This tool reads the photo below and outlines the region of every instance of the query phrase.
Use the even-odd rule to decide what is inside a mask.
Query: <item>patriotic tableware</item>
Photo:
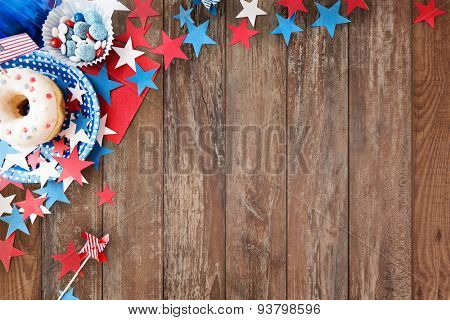
[[[2,63],[25,54],[30,53],[39,49],[35,43],[27,34],[23,33],[18,35],[0,39],[0,63]]]

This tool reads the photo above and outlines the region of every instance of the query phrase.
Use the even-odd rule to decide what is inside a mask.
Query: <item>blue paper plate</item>
[[[91,119],[86,133],[89,138],[89,143],[82,142],[78,144],[79,159],[86,159],[93,147],[97,137],[100,121],[100,108],[96,93],[92,85],[84,74],[76,68],[67,66],[44,51],[36,51],[36,52],[22,56],[4,63],[1,66],[6,69],[11,68],[29,68],[49,77],[55,81],[61,88],[61,81],[63,81],[65,86],[71,87],[75,87],[78,82],[80,83],[80,88],[87,92],[83,96],[83,103],[80,105],[82,114],[86,117]],[[40,183],[39,176],[34,175],[20,167],[15,166],[1,174],[1,177],[14,181],[22,183]],[[40,146],[42,156],[48,159],[50,157],[51,143],[46,143]],[[68,129],[70,122],[70,114],[66,111],[66,117],[61,130]],[[59,171],[63,170],[59,165],[55,168]],[[69,156],[66,152],[65,157]]]

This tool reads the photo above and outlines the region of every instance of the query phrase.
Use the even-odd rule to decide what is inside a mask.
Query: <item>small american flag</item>
[[[221,1],[219,0],[202,0],[202,2],[207,9],[209,10],[212,5],[216,5]]]
[[[97,260],[100,262],[103,262],[107,261],[106,255],[104,253],[105,248],[109,241],[109,235],[105,235],[100,239],[84,231],[81,235],[87,242],[85,246],[81,249],[80,253],[83,259],[88,256]]]
[[[25,33],[17,35],[0,39],[0,63],[2,63],[20,56],[34,51],[39,49],[35,42]]]

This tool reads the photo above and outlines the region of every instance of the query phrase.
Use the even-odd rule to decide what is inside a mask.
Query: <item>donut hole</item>
[[[27,116],[30,110],[29,100],[24,96],[19,96],[20,99],[17,105],[17,111],[19,115],[23,117]]]

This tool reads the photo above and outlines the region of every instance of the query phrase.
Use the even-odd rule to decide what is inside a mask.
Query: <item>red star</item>
[[[26,199],[23,201],[15,203],[20,207],[24,209],[23,218],[24,222],[31,214],[36,214],[37,216],[44,217],[44,215],[40,207],[44,204],[42,203],[46,200],[45,196],[44,198],[35,198],[29,189],[27,189],[26,192]]]
[[[73,240],[71,240],[68,246],[67,252],[63,254],[52,255],[51,257],[62,264],[60,272],[58,276],[58,280],[60,279],[70,271],[76,272],[80,268],[82,260],[75,248]],[[82,271],[78,275],[83,276]]]
[[[81,111],[80,105],[78,100],[76,99],[75,99],[72,101],[70,101],[71,95],[70,95],[68,100],[67,100],[65,104],[66,104],[66,108],[68,109],[69,113],[73,113],[75,111]]]
[[[72,152],[68,158],[54,157],[54,159],[64,168],[59,178],[58,183],[69,177],[71,177],[81,185],[82,185],[82,177],[81,170],[85,169],[95,162],[80,160],[78,154],[77,147],[75,147]]]
[[[156,10],[151,7],[153,0],[143,0],[145,1],[138,0],[134,0],[135,6],[136,6],[134,10],[127,16],[131,18],[134,17],[138,17],[140,20],[142,25],[145,26],[148,18],[150,17],[159,16],[159,14]]]
[[[40,150],[38,149],[32,153],[28,155],[27,160],[28,164],[32,167],[33,170],[36,169],[37,165],[38,164],[44,161],[46,161],[40,157]]]
[[[349,14],[357,7],[365,10],[369,10],[368,6],[367,5],[364,1],[365,0],[345,0],[346,3],[347,1],[347,15],[351,15]]]
[[[52,153],[56,154],[57,153],[60,155],[58,156],[63,156],[65,150],[71,149],[69,148],[71,147],[67,145],[64,143],[64,139],[63,137],[60,141],[52,140],[53,146]]]
[[[436,8],[435,1],[436,0],[430,0],[428,4],[426,5],[420,4],[422,3],[416,2],[415,4],[419,11],[419,15],[417,17],[414,22],[414,24],[422,21],[426,21],[430,26],[434,28],[434,21],[436,17],[444,14],[447,12]]]
[[[117,193],[118,192],[112,192],[109,187],[107,183],[103,191],[101,192],[97,192],[97,194],[100,198],[98,206],[100,206],[107,202],[112,206],[114,206],[112,199]]]
[[[15,237],[15,233],[14,232],[11,236],[4,241],[0,240],[0,260],[3,264],[7,272],[9,271],[10,263],[10,261],[12,257],[21,256],[25,254],[25,253],[13,247]]]
[[[240,25],[239,26],[229,25],[228,24],[228,28],[232,31],[233,35],[229,45],[233,45],[239,42],[243,43],[246,48],[248,49],[250,48],[249,39],[255,35],[259,33],[259,31],[250,29],[247,29],[247,19],[243,19]]]
[[[167,70],[170,64],[174,58],[178,58],[186,60],[190,60],[188,58],[180,48],[186,36],[187,35],[183,35],[177,38],[172,39],[162,30],[162,45],[161,45],[150,52],[154,53],[164,55],[164,60],[165,70]]]
[[[21,183],[13,182],[7,179],[0,178],[0,191],[1,191],[5,188],[10,184],[11,184],[23,190],[25,189]]]
[[[299,10],[303,12],[307,12],[307,10],[303,3],[304,0],[281,0],[276,3],[277,4],[288,8],[288,17],[290,18],[295,12]]]
[[[118,41],[126,43],[131,36],[132,40],[132,41],[134,48],[141,46],[142,47],[151,48],[150,44],[148,42],[145,37],[145,35],[149,29],[151,25],[150,23],[148,24],[144,27],[136,27],[128,18],[126,21],[126,32],[122,34],[115,37]]]

